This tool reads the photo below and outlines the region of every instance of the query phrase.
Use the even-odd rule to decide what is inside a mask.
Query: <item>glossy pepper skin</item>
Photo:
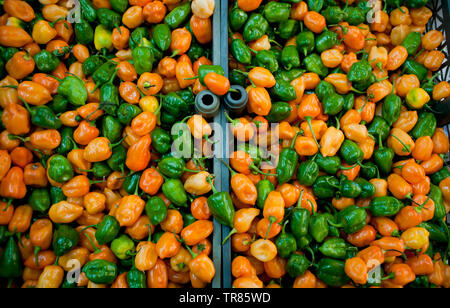
[[[340,238],[331,238],[327,240],[320,246],[319,251],[325,256],[330,258],[337,259],[345,260],[347,255],[347,252],[351,246],[346,243],[344,239]]]
[[[276,170],[277,175],[279,184],[287,183],[293,176],[298,163],[299,157],[297,153],[294,148],[296,138],[298,134],[293,140],[290,147],[285,148],[281,151],[278,164]]]
[[[286,271],[290,277],[294,278],[299,277],[301,277],[306,271],[310,265],[310,263],[306,257],[304,255],[292,254],[289,258],[286,265]]]
[[[16,242],[12,236],[10,236],[8,241],[2,254],[0,258],[0,277],[10,279],[16,278],[21,276],[22,270],[22,262],[20,252]]]
[[[272,104],[272,107],[269,113],[266,117],[267,121],[271,123],[276,123],[280,122],[284,120],[290,115],[292,107],[287,103],[283,102],[277,102]]]
[[[51,206],[51,202],[50,195],[47,189],[39,188],[37,188],[32,191],[30,196],[29,197],[28,202],[33,209],[34,211],[38,211],[42,213],[46,212],[50,207]]]
[[[255,185],[258,193],[256,204],[256,205],[259,209],[263,209],[264,207],[265,202],[267,198],[270,193],[271,192],[275,190],[275,187],[273,183],[266,179],[260,181]]]
[[[66,224],[60,224],[55,231],[53,237],[53,249],[56,256],[61,256],[65,254],[74,248],[78,244],[79,238],[78,232],[73,228]]]
[[[319,175],[319,167],[314,158],[310,160],[301,162],[297,170],[297,179],[301,185],[312,186],[317,179]]]
[[[351,141],[353,140],[346,139],[343,143],[340,149],[340,153],[342,158],[347,164],[352,165],[353,165],[358,162],[361,162],[364,156],[362,151],[355,142]]]
[[[35,61],[37,68],[41,71],[45,73],[50,73],[54,71],[59,66],[60,62],[59,58],[53,54],[46,50],[42,50],[33,57]]]
[[[86,275],[89,280],[97,284],[111,284],[115,279],[117,277],[118,271],[116,264],[102,259],[98,259],[96,260],[90,261],[83,266],[83,271]]]
[[[149,199],[146,204],[145,209],[147,215],[150,221],[154,226],[158,225],[167,218],[167,208],[163,200],[160,198],[156,196]]]
[[[419,116],[417,123],[411,132],[412,136],[417,139],[421,137],[428,136],[433,136],[436,130],[437,124],[437,120],[434,114],[430,112],[422,112]]]
[[[248,19],[244,27],[243,32],[244,42],[248,42],[260,39],[267,31],[269,27],[269,23],[268,22],[263,16],[263,15],[256,13],[252,13]]]
[[[127,283],[130,289],[131,288],[138,288],[142,289],[143,288],[147,288],[147,278],[144,272],[140,271],[134,267],[127,273]]]
[[[296,208],[292,210],[291,214],[290,223],[290,229],[295,238],[299,239],[308,235],[309,225],[310,218],[311,216],[308,210],[300,207],[296,207]]]
[[[188,198],[182,182],[178,179],[166,179],[163,185],[162,186],[162,190],[165,196],[173,203],[178,206],[187,207],[187,204]]]
[[[342,163],[341,162],[340,158],[337,156],[331,156],[323,157],[321,153],[319,153],[316,158],[315,160],[318,165],[320,170],[325,172],[329,174],[330,175],[335,175],[339,170]]]
[[[384,216],[393,216],[397,214],[401,209],[403,205],[398,199],[390,196],[384,196],[380,197],[377,197],[371,200],[369,207],[369,210],[373,216],[377,217]]]
[[[213,185],[211,185],[213,189],[213,194],[207,199],[207,203],[210,210],[215,219],[220,223],[229,227],[233,227],[235,211],[233,203],[231,197],[228,192],[217,192]]]
[[[73,168],[71,164],[67,158],[61,155],[54,155],[49,159],[48,164],[48,170],[47,170],[49,177],[53,180],[57,182],[62,183],[69,181],[74,176],[74,172]]]
[[[444,218],[446,214],[445,206],[444,204],[442,192],[439,188],[438,186],[431,184],[430,186],[430,190],[429,197],[434,201],[435,205],[435,213],[433,219],[434,221],[438,221]]]
[[[366,218],[367,220],[367,214],[365,210],[355,205],[347,207],[343,210],[337,214],[337,219],[338,223],[340,223],[343,228],[344,232],[348,234],[352,234],[362,229],[367,223]]]
[[[329,224],[327,216],[323,214],[315,214],[310,218],[309,227],[309,233],[314,240],[318,243],[322,242],[328,237],[329,233]]]
[[[333,259],[329,258],[322,258],[318,264],[317,275],[319,279],[329,286],[334,287],[340,287],[344,285],[349,282],[350,278],[345,274],[345,262],[343,261]]]
[[[286,224],[283,227],[281,234],[278,236],[275,242],[277,247],[278,254],[283,258],[287,258],[293,253],[297,250],[297,245],[295,237],[291,234],[286,232],[285,228]]]
[[[382,143],[381,137],[379,137],[379,147],[374,152],[374,160],[380,172],[385,175],[389,174],[391,171],[393,163],[393,160],[395,156],[395,153],[393,149],[388,147],[384,147]]]
[[[134,118],[141,113],[142,113],[142,109],[135,105],[126,103],[122,103],[119,107],[117,111],[117,118],[120,122],[121,124],[125,125],[129,125]]]
[[[175,29],[177,28],[186,21],[191,12],[191,5],[188,3],[182,5],[177,7],[168,14],[165,18],[165,22],[171,29]]]
[[[313,191],[315,196],[322,199],[331,198],[335,196],[335,192],[339,187],[339,180],[332,176],[319,176],[313,185]]]
[[[97,227],[97,229],[95,233],[95,237],[97,241],[100,245],[103,245],[113,241],[117,236],[119,233],[120,229],[120,225],[116,218],[112,216],[108,215],[105,215],[100,223]]]
[[[81,106],[85,104],[87,100],[88,95],[86,87],[83,81],[79,78],[75,76],[69,75],[62,80],[58,88],[58,94],[62,95],[67,98],[70,103],[76,106]]]
[[[150,134],[152,141],[152,146],[157,152],[161,154],[165,154],[169,152],[171,148],[172,144],[172,141],[169,133],[163,129],[161,128],[155,128]]]

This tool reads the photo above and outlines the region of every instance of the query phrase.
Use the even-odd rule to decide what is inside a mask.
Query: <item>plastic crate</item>
[[[444,41],[439,49],[446,55],[446,59],[443,64],[436,79],[439,81],[450,81],[450,61],[448,58],[450,47],[450,40],[446,39],[450,37],[450,0],[430,0],[428,7],[434,12],[433,16],[427,25],[427,31],[434,29],[444,32]],[[227,76],[229,72],[229,68],[228,49],[229,45],[228,40],[228,22],[229,0],[220,0],[221,7],[220,12],[221,35],[220,50],[220,63],[224,69]],[[230,240],[222,247],[222,288],[231,288],[232,284],[231,269],[232,256]],[[221,186],[222,191],[230,191],[229,183],[230,177],[227,169],[216,160],[214,164],[214,171],[221,173]],[[222,106],[221,114],[216,117],[216,121],[225,127],[227,121],[223,113],[224,111]],[[222,238],[225,238],[231,229],[222,225]],[[444,128],[447,135],[450,136],[450,122],[446,122]],[[446,157],[446,162],[450,162],[450,151]],[[228,148],[228,143],[224,141],[224,150]],[[226,136],[225,141],[233,137]]]

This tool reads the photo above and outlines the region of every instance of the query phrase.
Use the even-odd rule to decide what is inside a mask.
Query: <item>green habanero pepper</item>
[[[182,207],[187,207],[187,203],[188,199],[183,183],[178,179],[166,179],[163,185],[162,186],[162,190],[164,194],[174,205]]]
[[[88,171],[91,172],[92,172],[95,178],[104,178],[110,175],[112,171],[111,169],[106,162],[95,162],[93,165],[91,170]]]
[[[58,94],[53,97],[53,100],[46,105],[47,106],[53,110],[53,112],[57,114],[65,112],[69,103],[67,99],[63,96]]]
[[[112,77],[116,71],[116,69],[117,63],[116,63],[112,61],[108,61],[103,64],[97,69],[96,69],[92,75],[92,78],[97,88],[101,87],[104,84],[111,80]]]
[[[324,258],[319,261],[317,271],[316,270],[317,277],[327,285],[331,287],[341,287],[349,282],[350,278],[346,275],[345,270],[345,261],[337,260],[329,258]]]
[[[60,83],[58,89],[58,93],[68,99],[69,102],[75,106],[80,106],[85,105],[88,97],[88,93],[84,82],[80,78],[75,76],[69,75],[64,78]]]
[[[269,23],[268,22],[261,14],[253,13],[248,19],[244,27],[243,33],[244,41],[248,42],[260,39],[263,35],[265,35],[269,27]]]
[[[126,157],[127,151],[122,145],[118,145],[112,149],[112,154],[110,158],[106,161],[109,168],[110,168],[115,171],[121,171],[123,175],[124,173],[124,168]]]
[[[49,159],[48,164],[48,170],[47,168],[48,175],[51,179],[59,183],[63,183],[68,181],[74,177],[74,171],[72,165],[67,158],[61,155],[54,155]]]
[[[277,165],[276,170],[278,181],[280,185],[285,183],[291,180],[293,176],[299,160],[299,156],[294,148],[295,142],[299,134],[297,132],[291,143],[290,147],[283,148],[279,156],[279,161]]]
[[[424,81],[425,79],[428,75],[428,70],[421,64],[411,59],[407,59],[403,65],[402,71],[406,74],[413,74],[417,76],[420,82]]]
[[[298,21],[291,19],[280,22],[278,28],[278,35],[283,39],[287,40],[291,38],[297,34],[299,30],[299,25]]]
[[[346,176],[342,176],[342,179],[341,179],[339,191],[342,196],[346,198],[357,198],[361,193],[361,189],[359,185],[356,182],[348,180]]]
[[[189,112],[189,107],[187,103],[177,94],[173,92],[167,94],[162,101],[162,110],[166,111],[168,114],[172,115],[177,119],[185,115]],[[162,119],[161,120],[163,123]]]
[[[443,219],[446,215],[446,210],[445,205],[443,200],[443,196],[442,192],[439,187],[433,184],[430,185],[430,190],[429,197],[434,201],[435,205],[435,213],[433,219],[434,221],[438,221]]]
[[[64,194],[61,188],[59,187],[52,186],[50,189],[50,193],[51,203],[53,204],[58,203],[67,199],[67,198]]]
[[[315,89],[315,93],[320,101],[322,102],[327,97],[335,93],[335,89],[333,85],[326,81],[323,80],[319,82],[319,83]]]
[[[315,37],[312,31],[303,31],[298,34],[296,38],[297,48],[299,52],[306,56],[310,53],[314,51],[315,45]]]
[[[117,87],[113,83],[117,73],[117,70],[112,76],[110,80],[101,86],[100,91],[100,108],[107,114],[111,115],[116,116],[118,106],[120,105],[119,92]]]
[[[322,102],[323,102],[324,113],[328,115],[336,115],[340,112],[341,112],[344,106],[345,102],[344,97],[336,93],[331,93],[330,95],[326,96]]]
[[[115,28],[117,28],[118,29],[121,23],[122,18],[120,14],[116,12],[106,8],[99,8],[97,11],[97,19],[101,25],[103,25],[106,29],[111,30]]]
[[[339,225],[334,225],[337,227],[342,227],[346,234],[352,234],[359,231],[367,225],[367,215],[366,210],[355,205],[350,205],[352,206],[347,207],[341,211],[337,215],[337,221]]]
[[[217,74],[220,75],[224,76],[225,74],[224,70],[221,66],[217,65],[201,65],[198,70],[198,76],[199,80],[202,85],[206,86],[205,82],[204,84],[204,79],[206,76],[208,74],[212,72]]]
[[[403,41],[401,45],[406,48],[407,51],[409,56],[414,56],[421,45],[421,33],[417,32],[410,32],[405,38]]]
[[[435,224],[430,222],[422,222],[417,226],[426,229],[430,234],[430,240],[440,243],[448,243],[448,241],[447,230],[446,230]]]
[[[339,180],[332,176],[319,176],[313,185],[313,191],[315,196],[321,199],[325,199],[334,197],[335,195],[336,190],[339,189]]]
[[[338,6],[327,6],[323,11],[322,9],[321,13],[325,18],[327,22],[327,24],[337,24],[347,18],[347,14]]]
[[[340,238],[331,238],[327,240],[320,246],[319,250],[324,256],[336,259],[345,259],[347,254],[347,250],[349,249],[349,246],[344,239]]]
[[[285,102],[275,102],[277,103],[273,103],[271,109],[269,113],[266,117],[267,121],[271,123],[277,123],[282,121],[286,119],[290,115],[292,107],[287,103]]]
[[[108,29],[102,25],[98,25],[95,30],[94,37],[94,43],[96,50],[101,51],[106,49],[107,50],[111,51],[113,47],[112,38],[112,31]]]
[[[112,9],[119,13],[124,14],[128,7],[128,0],[110,0],[111,5]]]
[[[317,179],[319,175],[319,167],[315,160],[315,158],[301,162],[297,170],[297,179],[301,185],[312,186]]]
[[[415,138],[417,139],[421,137],[428,136],[433,136],[435,132],[437,125],[437,120],[434,114],[430,112],[422,112],[419,116],[416,124],[410,134]]]
[[[290,224],[290,230],[298,240],[299,239],[308,235],[310,218],[311,216],[307,209],[301,207],[301,202],[303,198],[303,190],[296,207],[291,211]]]
[[[147,278],[145,272],[143,272],[137,269],[133,266],[131,270],[127,273],[127,283],[129,287],[129,288],[134,289],[138,288],[140,289],[147,288]]]
[[[150,34],[149,30],[145,27],[138,27],[131,33],[129,41],[129,45],[132,50],[139,46],[142,42],[150,36]]]
[[[304,63],[306,67],[307,71],[309,71],[318,74],[320,77],[325,78],[328,74],[329,71],[327,67],[323,64],[322,60],[318,54],[311,54],[304,59]]]
[[[61,256],[65,254],[77,246],[79,239],[79,235],[77,231],[73,228],[66,224],[60,224],[54,232],[52,246],[56,256]]]
[[[359,7],[353,7],[349,6],[344,9],[344,11],[347,16],[345,19],[349,24],[353,26],[357,26],[365,22],[366,20],[366,15],[363,10]]]
[[[119,237],[113,240],[111,244],[111,249],[116,256],[118,258],[122,260],[128,259],[134,252],[135,250],[135,246],[134,242],[126,235],[124,234]]]
[[[185,167],[185,163],[183,159],[181,158],[169,157],[168,157],[161,159],[158,163],[158,167],[160,172],[164,175],[170,178],[179,179],[185,171],[186,172],[196,172],[198,171],[188,169]]]
[[[291,4],[278,2],[270,2],[264,7],[263,14],[265,18],[266,18],[269,23],[275,23],[288,20],[290,18],[291,12]]]
[[[208,177],[208,181],[209,181],[212,188],[213,194],[207,199],[207,203],[210,210],[216,220],[221,224],[232,228],[233,227],[235,211],[233,203],[230,194],[227,192],[218,192],[210,179]]]
[[[262,51],[257,52],[255,56],[252,61],[253,66],[263,67],[267,69],[272,73],[276,72],[279,68],[279,64],[277,59],[274,54],[270,51],[266,50],[262,50]]]
[[[241,30],[243,26],[244,26],[248,19],[248,14],[244,11],[236,6],[230,11],[229,16],[229,20],[230,26],[233,31],[237,31]]]
[[[37,69],[45,73],[50,73],[54,71],[59,67],[60,61],[58,57],[46,50],[42,50],[33,57],[34,60],[36,64]]]
[[[61,142],[59,146],[57,147],[55,151],[60,154],[66,154],[72,150],[74,149],[73,132],[74,132],[73,128],[69,127],[64,127],[60,132],[61,138]]]
[[[371,77],[370,75],[372,72],[372,68],[370,64],[370,63],[365,60],[362,60],[357,62],[353,63],[350,69],[347,74],[347,77],[350,82],[362,82],[366,81]]]
[[[84,20],[79,21],[81,22],[75,23],[74,27],[75,39],[78,43],[85,45],[90,45],[94,40],[94,30],[88,22]]]
[[[43,213],[47,211],[50,207],[51,206],[51,202],[50,195],[47,189],[43,188],[37,188],[33,189],[28,199],[28,202],[34,211],[37,211]]]
[[[146,204],[145,209],[146,214],[148,217],[152,225],[155,226],[159,225],[160,223],[166,219],[167,215],[167,207],[162,199],[156,196],[156,197],[149,198]]]
[[[377,217],[386,216],[393,216],[397,214],[401,209],[403,205],[399,200],[394,197],[390,196],[380,196],[382,197],[377,197],[372,199],[369,205],[369,210],[373,216]]]
[[[395,81],[392,92],[392,93],[385,98],[382,105],[382,116],[389,126],[392,126],[393,123],[397,121],[400,115],[401,111],[402,102],[401,98],[397,95],[395,93]]]
[[[277,237],[275,243],[277,247],[278,254],[283,258],[288,258],[292,253],[296,252],[297,248],[297,245],[295,237],[291,234],[290,233],[286,233],[286,225],[289,221],[286,221],[283,226],[281,234]]]
[[[150,134],[152,141],[152,147],[160,154],[165,154],[169,152],[171,148],[172,144],[170,135],[168,132],[161,128],[157,128],[150,133]]]
[[[119,107],[117,111],[117,118],[120,122],[121,124],[125,125],[129,125],[134,118],[141,113],[142,113],[142,109],[138,106],[132,104],[124,103],[119,106]]]
[[[286,264],[286,271],[290,277],[294,278],[299,277],[300,277],[304,274],[311,264],[309,260],[303,255],[296,254],[292,254],[289,258]]]
[[[97,18],[97,12],[90,0],[79,0],[80,6],[81,6],[81,10],[82,18],[87,21],[90,22],[95,22]]]
[[[23,102],[29,113],[31,118],[31,122],[35,125],[41,127],[52,129],[59,129],[62,124],[61,120],[56,116],[53,110],[49,107],[45,105],[36,106],[31,108],[23,99]]]
[[[102,132],[103,136],[109,139],[111,143],[115,143],[116,142],[121,138],[122,134],[122,126],[118,118],[108,115],[102,119]]]
[[[190,225],[196,221],[197,221],[194,216],[190,213],[188,213],[182,212],[183,222],[184,227],[186,227]]]
[[[153,68],[154,58],[153,52],[150,48],[142,46],[138,47],[137,47],[132,51],[133,61],[134,65],[136,69],[136,72],[140,75],[144,74],[146,72],[151,72]]]
[[[242,40],[238,39],[234,39],[231,43],[230,49],[233,56],[237,61],[243,64],[251,64],[252,60],[252,55],[250,50],[248,47]]]
[[[284,67],[287,70],[291,70],[292,68],[296,68],[300,67],[300,59],[298,51],[296,46],[291,45],[286,47],[285,47],[282,52],[281,59],[281,63]]]
[[[335,175],[340,169],[342,162],[341,164],[341,159],[337,156],[333,156],[323,157],[321,153],[318,153],[318,154],[315,161],[318,165],[320,170],[325,172],[330,175]]]
[[[370,161],[362,165],[361,170],[361,176],[368,180],[375,178],[379,178],[379,173],[378,168],[376,164]]]
[[[9,285],[12,281],[12,279],[20,277],[22,272],[22,264],[21,255],[19,249],[15,240],[13,236],[10,236],[8,241],[0,258],[0,277],[10,279]]]
[[[380,136],[382,141],[386,140],[389,135],[390,131],[390,126],[383,117],[379,116],[375,116],[368,128],[368,133],[372,135],[375,139],[378,145]]]
[[[191,5],[189,2],[175,8],[168,14],[166,16],[164,20],[165,22],[172,30],[177,28],[184,23],[185,23],[191,13]]]
[[[296,99],[297,97],[296,91],[294,87],[288,82],[282,79],[278,79],[277,81],[276,79],[276,85],[270,89],[270,94],[276,98],[284,102],[289,102]]]
[[[326,50],[331,48],[338,43],[338,38],[337,33],[328,30],[324,30],[320,35],[318,35],[315,41],[315,46],[318,53],[321,53]]]
[[[324,0],[308,0],[308,10],[311,11],[320,12],[322,9],[324,5]]]
[[[141,178],[141,173],[130,173],[125,179],[123,183],[123,189],[129,194],[135,194],[139,186],[140,176]]]
[[[351,140],[347,139],[343,142],[343,143],[340,149],[340,154],[342,159],[349,165],[353,165],[357,163],[362,161],[364,154],[357,144]]]
[[[449,167],[444,166],[442,169],[435,173],[431,176],[431,182],[438,187],[442,180],[446,179],[446,178],[450,177],[450,172],[448,168]]]
[[[98,224],[97,229],[95,233],[95,237],[98,243],[101,245],[107,244],[111,242],[118,236],[120,229],[120,225],[116,218],[112,216],[108,215],[105,215],[100,223]]]
[[[86,263],[83,269],[83,271],[88,279],[92,282],[98,284],[109,284],[113,283],[117,276],[118,272],[117,266],[113,263],[102,259],[93,260]]]
[[[87,76],[89,76],[91,75],[105,63],[105,58],[99,55],[93,55],[85,60],[82,65],[82,69],[83,73]]]
[[[394,150],[388,147],[384,147],[380,135],[378,140],[379,146],[374,152],[374,161],[381,173],[385,175],[389,174],[391,172],[393,161],[395,154]]]
[[[309,233],[316,242],[320,243],[324,241],[328,236],[329,232],[329,226],[327,217],[323,214],[315,214],[310,218],[309,227]]]
[[[355,183],[361,188],[361,192],[359,196],[361,198],[370,198],[375,194],[376,190],[374,185],[365,179],[363,178],[359,178],[355,180]]]
[[[256,204],[259,209],[263,209],[264,207],[265,202],[267,198],[270,193],[271,192],[275,190],[275,187],[273,183],[266,179],[260,181],[255,185],[257,190],[257,199]]]
[[[170,48],[171,42],[171,31],[168,25],[166,24],[159,24],[153,29],[152,36],[153,40],[154,40],[157,47],[162,51],[166,51]]]

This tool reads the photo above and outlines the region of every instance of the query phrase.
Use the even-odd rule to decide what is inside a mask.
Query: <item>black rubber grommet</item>
[[[201,92],[196,96],[195,104],[195,108],[196,112],[206,118],[211,118],[217,115],[220,109],[220,101],[218,97],[210,91],[206,90]]]
[[[239,114],[243,112],[246,107],[248,100],[248,95],[245,89],[241,86],[237,85],[234,85],[230,87],[238,92],[228,92],[224,99],[226,108],[230,113],[235,114]]]

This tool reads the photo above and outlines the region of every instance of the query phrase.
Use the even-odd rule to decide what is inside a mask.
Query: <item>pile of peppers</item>
[[[212,0],[181,1],[177,0],[80,0],[77,8],[71,1],[47,0],[34,1],[4,0],[0,8],[0,199],[0,283],[1,287],[46,288],[123,288],[208,287],[215,275],[215,267],[211,259],[213,223],[212,216],[222,200],[214,192],[214,175],[208,171],[210,167],[211,127],[205,118],[194,110],[195,95],[207,89],[219,96],[227,93],[230,84],[222,69],[211,62],[212,20],[215,4]],[[171,129],[177,124],[185,124],[186,130]]]
[[[393,0],[370,2],[363,0],[284,0],[278,1],[238,0],[229,3],[230,83],[246,87],[249,99],[246,113],[230,118],[237,146],[230,156],[231,182],[231,195],[236,211],[228,224],[232,230],[229,236],[233,253],[231,268],[234,288],[315,288],[334,287],[409,288],[450,287],[449,244],[449,227],[445,219],[450,209],[450,171],[444,160],[449,150],[449,140],[442,128],[437,127],[434,105],[450,96],[450,84],[445,80],[437,82],[438,72],[446,56],[440,50],[444,35],[437,30],[425,31],[433,12],[426,7],[428,0]],[[272,130],[272,124],[278,124],[278,130]]]

